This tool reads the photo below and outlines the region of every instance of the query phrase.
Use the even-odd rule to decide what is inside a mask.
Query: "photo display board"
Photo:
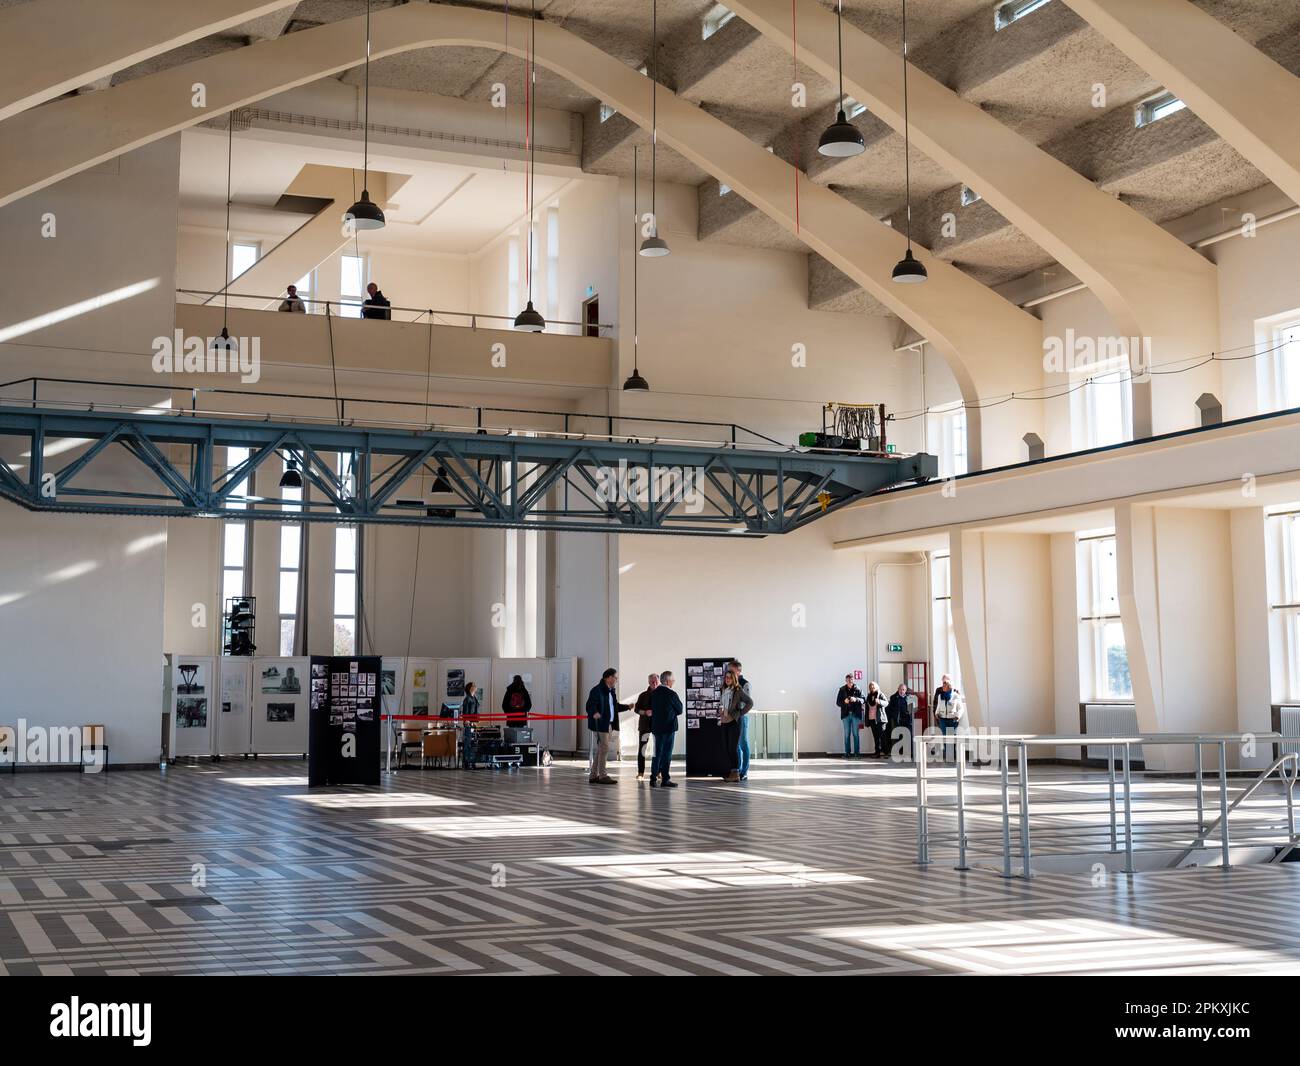
[[[720,693],[727,664],[732,656],[705,658],[690,658],[686,660],[685,685],[682,695],[684,704],[686,767],[686,776],[725,776],[729,765],[721,734],[720,721]]]
[[[312,657],[310,664],[310,687],[309,786],[348,784],[379,785],[380,715],[382,692],[382,659],[376,656]]]
[[[196,756],[211,756],[216,723],[215,698],[212,657],[172,654],[171,659],[172,699],[172,734],[170,751],[171,757]]]

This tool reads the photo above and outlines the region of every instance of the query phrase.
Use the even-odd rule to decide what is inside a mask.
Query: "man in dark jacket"
[[[651,741],[652,734],[651,711],[651,700],[653,692],[660,684],[659,674],[651,673],[648,677],[647,688],[638,695],[633,708],[637,714],[638,733],[637,780],[644,779],[646,759],[645,752]]]
[[[845,676],[845,683],[838,691],[836,701],[841,717],[844,734],[844,757],[849,758],[851,747],[853,755],[860,755],[860,742],[859,729],[862,723],[866,705],[865,697],[855,683],[851,674]]]
[[[908,698],[908,690],[906,684],[900,684],[896,692],[890,697],[886,710],[889,734],[893,746],[891,754],[896,751],[902,760],[910,760],[912,752],[912,713]]]
[[[531,696],[521,676],[517,674],[513,678],[503,695],[500,709],[506,716],[506,726],[512,728],[525,728],[528,723],[528,715],[532,708]]]
[[[372,282],[367,287],[368,295],[362,306],[361,313],[362,318],[368,319],[387,320],[391,319],[391,304],[379,288],[376,283]]]
[[[600,682],[590,691],[586,705],[588,727],[592,734],[592,756],[589,780],[590,784],[615,784],[614,779],[608,775],[606,767],[609,750],[613,743],[617,743],[619,726],[618,715],[620,710],[629,709],[630,705],[619,704],[615,695],[618,676],[615,668],[608,668],[602,674]]]
[[[651,726],[654,737],[655,749],[651,767],[650,786],[655,787],[657,777],[663,787],[677,787],[676,783],[669,780],[669,771],[675,737],[678,727],[678,718],[684,713],[681,698],[673,691],[674,679],[672,671],[661,671],[660,682],[651,695]]]

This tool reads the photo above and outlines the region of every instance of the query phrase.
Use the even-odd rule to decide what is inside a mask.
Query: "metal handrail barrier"
[[[771,758],[767,732],[768,716],[791,715],[792,733],[792,762],[797,763],[799,759],[799,712],[795,710],[772,709],[762,710],[755,708],[748,712],[748,716],[759,716],[763,721],[762,740],[759,740],[757,728],[751,732],[750,745],[753,758]],[[761,746],[762,755],[756,753]]]
[[[342,424],[450,432],[513,434],[514,428],[484,427],[484,415],[518,415],[562,419],[564,431],[530,428],[527,432],[567,439],[625,441],[630,443],[675,444],[821,453],[826,449],[808,449],[786,444],[736,423],[581,412],[572,412],[340,396],[336,410],[346,412],[346,405],[413,407],[469,412],[475,416],[473,425],[400,420],[344,418]],[[191,407],[158,409],[149,414],[248,418],[312,424],[339,424],[339,415],[282,415],[264,411],[244,412],[198,408],[199,394],[315,401],[335,405],[336,399],[331,395],[232,389],[210,386],[184,386],[68,378],[26,377],[0,383],[0,390],[30,385],[30,396],[22,399],[23,405],[57,407],[80,410],[141,412],[138,404],[118,404],[86,400],[40,399],[39,385],[65,385],[190,393]],[[729,431],[723,440],[712,440],[636,435],[614,432],[620,422],[718,428]],[[570,430],[570,419],[595,420],[606,424],[607,433]],[[757,443],[740,441],[741,433],[756,439]]]
[[[385,311],[415,314],[414,322],[425,316],[462,318],[469,320],[469,328],[476,328],[479,320],[507,322],[512,329],[515,316],[509,315],[386,305],[381,308]],[[174,292],[179,296],[205,297],[195,306],[206,306],[213,300],[220,298],[280,303],[288,299],[287,293],[272,295],[178,288]],[[299,294],[295,298],[307,306],[318,306],[324,309],[343,307],[363,307],[368,304],[364,297],[344,297],[328,300],[317,299]],[[550,319],[547,326],[570,326],[582,328],[593,326],[600,330],[612,330],[612,323],[589,323],[577,321]],[[457,325],[450,322],[441,322],[446,325]],[[244,310],[258,310],[255,308],[244,308]],[[323,310],[313,313],[325,314]]]
[[[968,871],[967,852],[972,840],[985,834],[969,834],[966,829],[966,752],[972,744],[995,744],[1000,765],[1002,876],[1012,877],[1011,789],[1008,754],[1014,747],[1017,760],[1017,811],[1021,877],[1031,879],[1031,853],[1029,747],[1085,746],[1107,748],[1109,829],[1048,828],[1048,837],[1108,835],[1111,853],[1118,852],[1119,842],[1116,748],[1122,752],[1124,872],[1133,874],[1134,830],[1132,803],[1131,748],[1135,745],[1193,745],[1196,752],[1196,839],[1175,861],[1176,866],[1204,844],[1210,833],[1219,828],[1222,867],[1231,868],[1229,814],[1257,791],[1280,768],[1287,809],[1285,851],[1300,845],[1295,826],[1293,790],[1300,775],[1300,753],[1285,753],[1258,776],[1242,796],[1229,805],[1227,779],[1227,744],[1249,740],[1274,745],[1286,739],[1279,733],[1140,734],[1132,736],[926,733],[913,738],[917,793],[917,864],[930,864],[930,844],[954,837],[959,855],[955,869]],[[956,803],[952,806],[935,804],[929,801],[928,753],[932,744],[946,749],[949,744],[954,746]],[[1204,821],[1204,779],[1201,747],[1212,744],[1218,748],[1219,819],[1207,826]],[[957,822],[955,835],[930,832],[929,816],[932,810],[955,810]],[[1144,831],[1144,839],[1151,840],[1166,834]],[[1275,829],[1282,824],[1267,823],[1255,829]],[[1285,771],[1287,764],[1293,768],[1289,778]]]

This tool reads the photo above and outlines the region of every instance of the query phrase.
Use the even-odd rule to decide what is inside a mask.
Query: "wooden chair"
[[[87,765],[87,753],[102,753],[102,769],[106,771],[108,767],[108,755],[109,749],[106,743],[105,727],[101,724],[82,725],[80,772],[84,773]]]
[[[422,751],[422,730],[418,727],[402,727],[398,749],[398,767],[402,766],[412,752]]]
[[[456,739],[454,730],[437,730],[424,735],[422,742],[422,765],[428,765],[430,759],[441,761],[445,759],[454,764],[456,753]]]

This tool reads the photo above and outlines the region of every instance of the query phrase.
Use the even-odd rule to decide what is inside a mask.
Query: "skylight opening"
[[[702,19],[702,37],[705,41],[710,38],[728,22],[735,17],[735,13],[721,4],[715,4],[705,14]]]
[[[1186,108],[1186,103],[1171,92],[1165,91],[1138,103],[1135,112],[1135,126],[1140,128],[1151,124]]]
[[[1006,0],[995,8],[995,30],[1000,31],[1033,12],[1045,6],[1051,0]]]

